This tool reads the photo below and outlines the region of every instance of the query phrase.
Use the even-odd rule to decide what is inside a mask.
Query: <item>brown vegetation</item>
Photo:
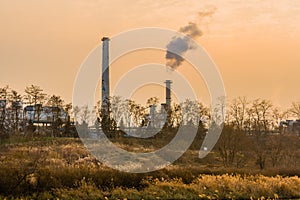
[[[124,137],[124,133],[120,127],[133,125],[137,131],[142,130],[147,122],[147,108],[130,100],[123,101],[120,97],[111,97],[111,109],[115,111],[109,117],[102,114],[99,105],[95,108],[96,120],[91,122],[97,134],[101,127],[109,137],[111,141],[121,148],[129,151],[148,152],[156,150],[164,146],[172,140],[181,124],[185,129],[187,134],[192,130],[197,130],[197,134],[189,149],[176,161],[166,169],[144,174],[131,174],[110,169],[104,166],[91,155],[82,144],[80,139],[76,139],[77,132],[69,117],[67,122],[63,124],[56,120],[49,126],[39,127],[39,112],[35,113],[38,119],[37,123],[28,122],[24,123],[20,117],[21,108],[15,103],[22,100],[33,106],[40,104],[56,107],[63,107],[70,115],[72,104],[67,104],[58,96],[53,95],[48,98],[40,87],[34,85],[27,87],[23,96],[7,87],[0,88],[0,99],[9,102],[8,106],[0,107],[0,197],[39,199],[50,199],[54,198],[65,199],[160,199],[203,199],[270,198],[299,198],[300,181],[298,177],[300,173],[300,139],[296,132],[289,132],[279,127],[279,120],[286,119],[288,114],[299,117],[299,103],[294,102],[289,110],[280,111],[269,100],[259,99],[249,101],[245,98],[234,99],[227,107],[227,115],[222,133],[212,152],[202,160],[198,158],[199,149],[206,135],[212,117],[207,107],[200,103],[188,100],[179,104],[174,104],[171,109],[167,110],[168,118],[162,129],[155,136],[145,139],[130,137]],[[88,107],[79,108],[74,106],[73,113],[78,130],[88,130],[88,123],[91,118],[91,112]],[[158,103],[158,98],[149,98],[147,106]],[[189,110],[188,115],[181,115],[181,110]],[[128,105],[130,110],[121,110]],[[54,117],[58,118],[59,113],[55,113]],[[116,120],[123,114],[122,120]]]
[[[1,144],[0,181],[0,195],[14,198],[47,199],[51,198],[68,199],[102,199],[106,198],[111,199],[158,199],[194,199],[245,198],[269,198],[299,198],[300,179],[296,175],[300,175],[300,170],[295,168],[271,168],[261,171],[255,165],[242,168],[228,167],[222,167],[223,161],[216,150],[203,160],[197,158],[198,151],[190,149],[174,164],[165,169],[145,174],[131,174],[110,169],[104,166],[89,154],[79,139],[55,138],[48,138],[42,137],[25,139],[17,137],[7,140]],[[249,163],[254,162],[250,159]]]

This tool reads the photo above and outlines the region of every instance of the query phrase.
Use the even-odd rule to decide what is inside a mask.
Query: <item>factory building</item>
[[[282,121],[280,122],[279,127],[281,131],[281,133],[294,134],[298,135],[299,137],[300,135],[300,119],[296,120],[290,120]]]
[[[36,106],[31,106],[33,105],[27,106],[25,107],[23,113],[23,118],[26,123],[30,122],[35,123],[33,124],[40,123],[46,125],[50,125],[53,123],[57,122],[58,120],[63,123],[67,122],[69,114],[61,107],[42,106],[41,104],[37,104]]]

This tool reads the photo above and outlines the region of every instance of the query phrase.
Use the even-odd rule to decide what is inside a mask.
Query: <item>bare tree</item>
[[[55,107],[63,107],[64,101],[60,96],[52,95],[48,100],[47,105]]]
[[[179,104],[174,103],[172,109],[171,108],[170,120],[170,124],[174,127],[178,127],[180,124],[182,120],[182,118],[181,105]]]
[[[203,116],[209,117],[210,116],[210,112],[209,108],[205,106],[202,102],[198,102],[198,107],[200,115],[200,117]]]
[[[199,103],[196,101],[194,101],[187,99],[185,101],[180,104],[181,109],[182,113],[182,117],[184,125],[185,124],[189,124],[197,126],[199,122],[200,118],[200,113]]]
[[[290,107],[289,112],[294,116],[298,118],[296,119],[300,119],[300,101],[298,102],[293,102],[291,108]]]
[[[221,96],[217,98],[216,102],[213,102],[214,105],[215,103],[215,107],[210,116],[211,116],[211,123],[212,123],[218,126],[222,126],[226,121],[227,120],[228,122],[228,118],[226,116],[226,103],[225,96]]]
[[[42,90],[39,86],[33,85],[29,86],[28,85],[25,89],[25,93],[24,99],[28,102],[26,102],[27,104],[36,106],[38,104],[43,104],[45,102],[46,98],[46,94],[43,93],[43,88]]]
[[[234,165],[232,164],[236,163],[236,167],[240,167],[245,161],[245,151],[247,151],[244,144],[245,142],[246,137],[243,131],[242,131],[231,125],[225,125],[222,131],[222,133],[218,141],[217,145],[220,156],[222,160],[224,167],[228,167]]]
[[[289,115],[289,111],[287,110],[285,110],[283,111],[276,107],[275,106],[272,110],[272,120],[270,126],[271,124],[271,130],[273,130],[277,132],[278,133],[282,133],[280,129],[280,121],[285,120],[283,119],[288,119]]]
[[[72,109],[72,103],[67,103],[69,104],[65,104],[64,107],[64,108],[67,114],[67,118],[69,118],[65,120],[67,121],[70,121],[70,116],[71,114],[70,113]]]
[[[261,99],[257,99],[252,102],[251,108],[249,109],[250,123],[251,128],[254,135],[252,143],[254,152],[256,155],[256,164],[259,165],[260,169],[264,169],[265,167],[267,155],[268,154],[267,149],[267,141],[268,137],[267,136],[270,131],[272,118],[272,111],[273,107],[272,103],[268,100]]]
[[[2,100],[6,100],[8,96],[9,92],[9,86],[4,86],[6,87],[0,88],[0,99]]]
[[[61,110],[62,106],[63,108],[64,101],[60,96],[52,95],[48,100],[47,105],[52,107],[53,117],[53,123],[56,120],[58,120],[61,113],[60,114]]]
[[[12,116],[13,118],[12,123],[13,121],[13,126],[16,133],[18,130],[19,123],[21,108],[22,110],[22,96],[17,91],[13,90],[12,90],[9,95],[9,98],[11,102],[11,107],[13,116]]]
[[[91,115],[91,111],[88,106],[88,105],[84,106],[83,106],[81,110],[81,114],[80,116],[82,123],[87,123],[88,125]]]
[[[0,117],[0,139],[3,138],[7,137],[8,135],[6,124],[6,110],[8,98],[9,91],[9,87],[8,86],[4,86],[6,87],[0,88],[0,108],[1,112]]]
[[[112,119],[114,119],[119,126],[120,124],[123,116],[126,111],[125,112],[126,106],[126,102],[119,96],[113,96],[111,99],[111,107]]]
[[[150,107],[152,105],[158,105],[159,101],[160,100],[156,97],[152,97],[148,99],[147,99],[146,103],[146,107]]]
[[[33,105],[35,109],[34,112],[34,120],[37,116],[37,121],[39,125],[40,118],[41,108],[40,104],[41,105],[45,102],[46,98],[46,95],[40,87],[35,85],[30,85],[32,86],[27,86],[25,89],[25,94],[24,98],[27,102],[26,103],[30,105]],[[38,130],[39,132],[39,129]]]
[[[269,155],[271,161],[272,167],[274,167],[278,166],[281,158],[283,156],[282,153],[284,149],[283,142],[285,139],[283,135],[272,135],[268,137],[267,143],[267,147],[269,151],[268,155]]]
[[[76,118],[78,114],[79,115],[80,121],[75,122],[77,123],[76,129],[77,127],[78,132],[81,137],[87,137],[88,135],[89,128],[89,124],[91,116],[91,112],[92,113],[88,106],[89,105],[84,105],[86,106],[82,106],[80,109],[75,106],[73,110],[74,114],[74,117],[76,114]],[[78,113],[74,113],[78,111]]]
[[[51,109],[50,110],[52,114],[52,133],[59,134],[58,129],[60,127],[63,125],[63,122],[61,118],[63,105],[64,104],[64,100],[59,96],[53,95],[48,99],[47,103],[48,107],[49,105]]]
[[[247,111],[249,104],[248,99],[247,101],[246,97],[240,97],[233,99],[229,107],[229,111],[228,113],[230,117],[229,116],[229,120],[236,129],[245,131],[246,125]]]
[[[251,118],[250,120],[251,122],[251,126],[254,133],[258,134],[265,133],[269,132],[272,119],[272,111],[273,107],[272,103],[268,100],[257,99],[253,101],[250,109],[249,110]]]
[[[130,105],[129,107],[131,100],[126,99],[125,102],[123,113],[123,121],[122,123],[129,128],[131,127],[132,119],[131,120],[132,116],[131,118],[132,113],[130,111]]]
[[[129,100],[128,102],[129,110],[131,114],[131,116],[136,127],[139,127],[140,126],[145,113],[144,114],[145,109],[142,105],[138,104],[134,101],[133,100]]]
[[[80,112],[80,107],[78,106],[74,106],[72,110],[73,115],[75,124],[79,123],[78,120],[79,119],[78,116]]]

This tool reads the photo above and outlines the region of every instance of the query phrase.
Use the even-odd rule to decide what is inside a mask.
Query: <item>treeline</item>
[[[55,110],[53,116],[53,122],[50,127],[44,128],[39,128],[38,126],[34,126],[32,120],[25,120],[24,111],[25,106],[31,106],[35,109],[34,116],[39,121],[41,113],[42,106],[48,106],[52,108],[61,108],[70,116],[72,107],[71,103],[65,103],[63,99],[59,96],[55,95],[47,95],[41,87],[35,85],[31,85],[26,87],[23,95],[15,90],[10,88],[7,86],[0,88],[0,138],[6,138],[12,135],[17,135],[24,134],[22,135],[45,134],[46,130],[50,131],[52,136],[58,134],[59,130],[64,125],[66,129],[71,126],[71,122],[67,119],[67,123],[63,124],[59,119],[59,117],[61,110]]]
[[[298,169],[300,157],[300,142],[299,138],[300,128],[289,129],[290,124],[283,124],[279,122],[292,118],[300,119],[300,102],[293,102],[289,108],[285,110],[281,110],[273,104],[270,100],[262,99],[249,100],[245,97],[238,97],[226,103],[226,116],[225,111],[217,112],[220,116],[225,118],[224,125],[221,136],[212,153],[205,159],[205,163],[214,167],[229,167],[254,169],[256,165],[260,169],[272,168],[273,169]],[[191,150],[198,150],[211,124],[213,117],[217,118],[210,112],[210,108],[199,102],[194,101],[188,100],[181,103],[173,103],[172,107],[164,111],[156,110],[158,119],[161,113],[167,112],[167,118],[160,132],[154,138],[153,142],[149,141],[151,138],[146,142],[132,139],[120,140],[125,144],[160,147],[166,143],[161,144],[159,139],[169,142],[177,131],[179,126],[193,127],[198,129],[196,138],[194,142],[191,146]],[[121,127],[135,127],[142,132],[139,128],[147,124],[147,117],[151,111],[150,107],[159,105],[158,99],[154,97],[148,99],[145,107],[136,103],[131,100],[124,100],[120,97],[112,97],[110,100],[111,105],[110,116],[114,119],[118,119],[114,123]],[[225,108],[225,102],[220,100],[221,105],[220,108]],[[130,140],[134,140],[133,144]]]
[[[247,100],[245,97],[240,97],[231,101],[227,108],[227,115],[224,129],[216,147],[216,149],[225,167],[231,166],[235,166],[239,168],[251,165],[257,165],[261,169],[270,168],[297,168],[299,157],[300,156],[299,151],[300,147],[299,138],[299,133],[300,129],[289,129],[278,122],[291,118],[290,117],[300,119],[300,102],[293,102],[290,108],[283,111],[273,105],[271,101],[262,99],[256,99],[252,101]]]
[[[179,103],[174,102],[170,108],[166,107],[165,104],[160,105],[158,97],[152,97],[148,99],[145,105],[138,104],[132,100],[125,100],[117,96],[112,97],[107,100],[110,109],[108,115],[103,115],[100,101],[95,107],[91,108],[87,106],[79,107],[65,102],[60,96],[54,95],[48,95],[38,86],[32,85],[25,88],[23,95],[7,86],[0,88],[0,138],[3,139],[15,135],[33,136],[34,134],[38,135],[55,136],[65,136],[78,137],[75,127],[87,130],[92,129],[97,132],[101,129],[112,138],[117,136],[124,135],[128,128],[132,130],[140,131],[144,128],[155,127],[163,127],[157,135],[163,135],[163,138],[167,140],[174,136],[180,125],[191,126],[198,129],[196,140],[192,148],[197,148],[205,136],[210,125],[213,117],[209,107],[200,102],[194,101],[188,99],[183,102]],[[224,127],[220,138],[214,150],[216,154],[213,158],[226,167],[235,167],[239,168],[256,165],[261,169],[268,167],[286,167],[297,166],[299,158],[299,133],[300,129],[287,129],[288,124],[281,124],[278,122],[291,118],[295,118],[300,119],[300,102],[292,102],[290,108],[285,110],[281,110],[275,106],[270,100],[262,99],[249,100],[244,97],[239,97],[227,102],[219,101],[225,106],[219,106],[226,109],[226,116],[225,111],[217,112],[225,117]],[[22,113],[25,105],[31,105],[36,108],[38,105],[56,107],[62,107],[69,117],[67,121],[63,123],[58,120],[53,121],[50,126],[40,127],[24,120]],[[70,116],[74,116],[73,120]]]
[[[121,127],[139,127],[146,126],[152,123],[153,126],[155,122],[160,123],[165,115],[167,127],[177,127],[183,124],[191,124],[198,127],[199,122],[208,126],[213,117],[210,108],[199,102],[193,101],[188,99],[180,103],[173,103],[171,107],[166,109],[165,105],[160,106],[158,97],[152,97],[148,99],[145,105],[138,104],[133,100],[125,100],[118,96],[112,97],[106,101],[109,105],[109,112],[108,117],[103,114],[101,108],[101,102],[98,102],[96,106],[90,109],[88,106],[78,107],[79,106],[72,107],[72,103],[66,103],[60,96],[54,95],[47,95],[41,87],[32,85],[25,88],[23,95],[7,86],[0,88],[0,130],[11,134],[20,132],[25,130],[19,128],[25,125],[22,117],[24,105],[30,105],[36,108],[43,106],[59,107],[64,109],[68,116],[74,116],[73,121],[78,124],[85,124],[103,127],[107,127],[111,130],[116,130]],[[231,126],[235,129],[242,131],[248,134],[274,132],[284,132],[283,126],[279,127],[279,122],[291,117],[300,119],[300,102],[293,102],[288,110],[281,110],[273,105],[271,101],[263,99],[248,100],[244,97],[239,97],[226,103],[226,112],[225,124]],[[35,112],[36,117],[38,121],[40,112]],[[225,117],[225,112],[221,111],[221,117]],[[224,105],[226,102],[220,101]],[[58,110],[56,116],[60,114]]]

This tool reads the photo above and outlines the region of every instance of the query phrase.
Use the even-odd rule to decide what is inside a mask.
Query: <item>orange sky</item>
[[[273,0],[258,0],[248,1],[230,0],[226,1],[220,0],[167,0],[163,1],[135,0],[89,0],[42,0],[0,0],[0,22],[1,26],[0,37],[0,87],[7,85],[22,93],[25,87],[31,84],[39,85],[49,94],[56,94],[62,96],[67,102],[71,101],[73,85],[78,70],[84,59],[95,46],[99,44],[102,36],[112,36],[124,31],[135,28],[150,27],[161,27],[177,30],[191,21],[197,22],[197,13],[210,6],[214,6],[218,9],[212,19],[205,23],[199,24],[205,35],[196,40],[205,48],[217,65],[222,75],[228,97],[246,96],[250,98],[269,98],[278,106],[287,107],[291,102],[300,100],[299,86],[300,64],[300,1],[296,0],[277,1]]]

